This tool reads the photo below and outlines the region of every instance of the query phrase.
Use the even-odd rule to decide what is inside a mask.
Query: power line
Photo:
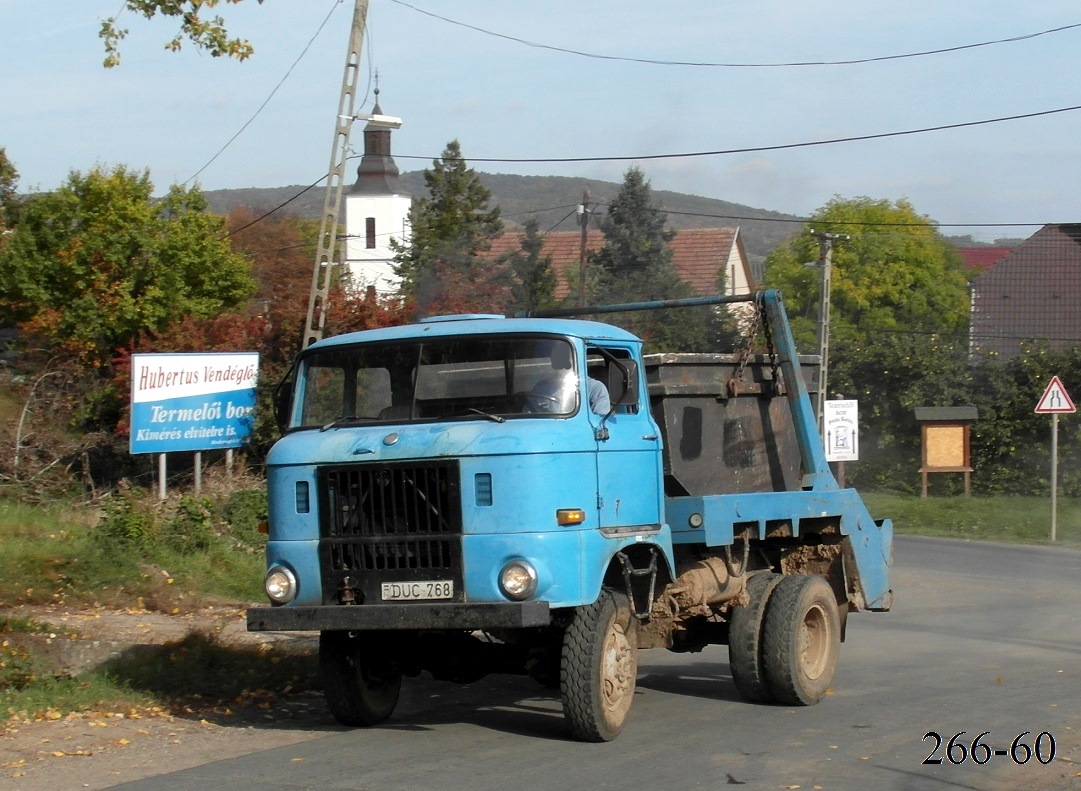
[[[286,206],[307,192],[315,187],[328,176],[323,175],[302,190],[268,211],[239,228],[229,232],[221,238],[225,239],[229,238],[255,225]]]
[[[1081,110],[1081,105],[987,119],[906,130],[784,144],[692,152],[633,155],[526,158],[498,158],[460,157],[461,161],[493,163],[564,163],[660,160],[691,158],[794,149],[888,138],[979,126],[1046,116]],[[430,159],[432,158],[415,155],[394,155],[404,159]]]
[[[836,226],[840,225],[886,227],[930,227],[934,228],[947,227],[953,228],[1010,227],[1040,227],[1050,224],[1069,224],[1065,223],[1033,222],[971,223],[945,223],[929,220],[925,222],[884,222],[845,220],[833,221],[802,217],[761,217],[717,214],[662,209],[666,214],[730,220],[800,224],[813,222],[818,224]]]
[[[1001,44],[1017,42],[1081,27],[1081,23],[1071,24],[1037,32],[988,41],[909,53],[829,61],[757,62],[726,62],[680,61],[599,54],[570,48],[540,43],[483,28],[446,17],[417,7],[403,0],[392,0],[392,2],[438,20],[486,35],[531,47],[598,60],[636,63],[649,65],[706,68],[769,68],[855,65],[944,54]]]
[[[291,74],[294,69],[304,57],[331,17],[341,0],[334,0],[331,9],[296,59],[259,107],[241,127],[208,161],[183,183],[183,186],[193,181],[213,163],[248,127],[261,113]]]

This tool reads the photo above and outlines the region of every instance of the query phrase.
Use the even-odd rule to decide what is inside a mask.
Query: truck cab
[[[644,399],[639,339],[603,323],[468,316],[429,320],[419,324],[332,337],[305,350],[298,360],[291,398],[283,408],[285,434],[269,454],[269,566],[296,580],[283,586],[277,603],[291,608],[424,601],[450,625],[470,626],[474,604],[495,605],[511,619],[523,601],[544,601],[550,608],[571,607],[595,600],[608,559],[626,543],[647,540],[670,549],[670,537],[663,521],[662,471],[659,430]],[[602,414],[590,408],[590,379],[606,390],[609,406]],[[583,551],[582,542],[597,542],[596,551]],[[360,627],[365,607],[353,611]]]

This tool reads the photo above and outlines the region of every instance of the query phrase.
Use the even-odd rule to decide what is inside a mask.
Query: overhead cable
[[[183,183],[183,186],[193,181],[213,163],[248,127],[261,113],[291,74],[293,70],[304,57],[322,31],[339,4],[339,0],[334,0],[332,7],[315,32],[288,70],[262,103],[241,127],[208,161]]]
[[[1081,105],[1029,113],[907,130],[834,138],[796,143],[689,152],[629,155],[525,158],[498,158],[458,157],[460,161],[495,163],[565,163],[658,160],[691,158],[794,149],[905,136],[1020,120],[1081,110]],[[395,158],[412,159],[432,159],[425,156],[396,154]],[[451,158],[445,161],[455,161]]]
[[[598,60],[626,62],[662,66],[709,68],[770,68],[832,66],[852,65],[937,55],[1001,44],[1017,42],[1081,27],[1081,23],[1075,23],[1037,32],[988,41],[909,53],[839,60],[776,62],[726,62],[680,61],[601,54],[540,43],[490,30],[456,20],[420,8],[402,0],[390,0],[397,4],[441,21],[487,35],[531,47]]]

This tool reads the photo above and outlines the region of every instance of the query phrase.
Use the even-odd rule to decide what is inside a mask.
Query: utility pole
[[[306,347],[322,338],[325,322],[328,296],[331,283],[345,168],[349,147],[350,132],[355,116],[356,91],[361,60],[361,52],[365,30],[368,0],[355,0],[355,7],[343,77],[327,182],[304,336],[302,345]]]
[[[578,219],[581,229],[579,270],[579,281],[577,307],[585,307],[585,291],[588,225],[590,212],[589,203],[590,194],[588,188],[583,191],[582,201],[577,210]]]
[[[808,266],[820,268],[821,274],[818,326],[818,351],[820,358],[820,372],[816,402],[816,416],[820,432],[825,442],[824,405],[827,390],[830,331],[830,306],[832,282],[832,255],[834,242],[848,240],[849,236],[841,234],[818,233],[812,230],[812,234],[819,241],[820,255],[818,262]]]

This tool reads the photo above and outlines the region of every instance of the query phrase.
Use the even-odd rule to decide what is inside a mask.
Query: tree
[[[300,347],[301,329],[305,323],[319,228],[318,220],[302,219],[294,216],[270,215],[257,220],[255,213],[249,207],[238,207],[228,214],[226,222],[233,251],[249,260],[257,288],[251,299],[250,312],[268,319],[269,344],[261,360],[264,367],[270,363],[288,368]]]
[[[222,218],[207,213],[207,200],[197,188],[172,187],[165,199],[154,201],[149,173],[137,173],[120,166],[108,171],[99,167],[85,174],[73,171],[58,191],[31,196],[21,205],[18,223],[5,250],[0,251],[0,318],[21,322],[25,331],[56,351],[70,353],[89,366],[104,366],[118,348],[127,347],[142,333],[153,334],[186,317],[209,318],[240,304],[254,289],[247,262],[230,250]]]
[[[606,240],[601,249],[590,254],[589,263],[595,270],[594,300],[608,304],[692,297],[693,288],[680,278],[672,263],[672,252],[668,245],[677,232],[665,227],[667,217],[660,206],[654,203],[650,184],[640,169],[633,167],[626,172],[622,186],[598,224]],[[707,308],[683,309],[667,311],[647,311],[616,315],[608,319],[644,338],[653,351],[704,351],[714,347],[714,312]]]
[[[455,139],[448,144],[439,160],[434,160],[431,168],[423,172],[429,196],[414,202],[410,212],[411,238],[408,244],[394,243],[396,272],[402,279],[402,289],[418,311],[425,312],[455,312],[465,310],[501,310],[508,302],[510,285],[506,266],[491,265],[480,255],[491,248],[491,241],[504,231],[499,207],[487,208],[492,195],[462,157],[459,142]]]
[[[525,224],[519,250],[510,255],[508,262],[514,280],[511,290],[514,311],[526,311],[554,307],[557,301],[555,295],[557,283],[557,274],[552,268],[551,256],[541,256],[544,242],[543,235],[539,233],[539,224],[535,215],[530,215]]]
[[[819,244],[813,232],[844,234],[850,238],[834,243],[832,259],[831,338],[865,342],[868,334],[904,331],[964,335],[968,321],[968,291],[962,261],[930,219],[917,213],[908,201],[875,200],[867,197],[844,199],[837,197],[816,212],[801,232],[766,257],[766,284],[783,291],[799,348],[812,349],[816,339],[820,273],[804,265],[819,258]]]
[[[0,249],[4,246],[3,236],[5,231],[13,226],[15,203],[15,192],[18,179],[18,172],[7,156],[5,147],[0,147]]]
[[[127,10],[141,15],[149,20],[157,16],[180,18],[180,30],[174,38],[165,44],[165,48],[174,52],[180,50],[185,39],[214,57],[227,56],[243,61],[253,53],[254,47],[244,39],[230,37],[222,17],[218,16],[208,19],[201,16],[201,11],[218,6],[221,0],[124,0],[121,11]],[[103,64],[108,69],[120,63],[119,43],[128,35],[128,30],[117,26],[118,14],[102,21],[99,37],[103,40],[106,54]],[[243,0],[226,0],[227,3],[239,3]],[[261,4],[264,0],[255,0]]]

